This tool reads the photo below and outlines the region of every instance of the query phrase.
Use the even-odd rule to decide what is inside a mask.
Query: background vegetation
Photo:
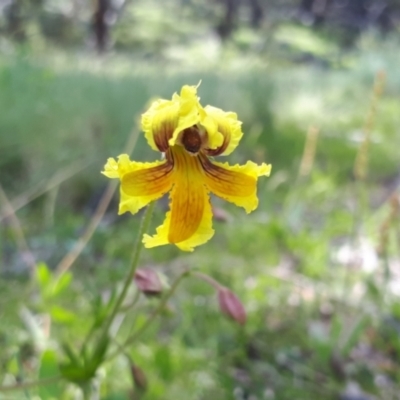
[[[56,376],[72,352],[77,352],[93,324],[126,275],[141,216],[117,216],[118,196],[114,197],[103,216],[102,208],[113,190],[99,173],[108,157],[118,155],[137,138],[131,158],[138,160],[156,160],[139,131],[138,120],[151,99],[159,96],[168,98],[184,84],[200,84],[201,102],[237,112],[246,134],[229,162],[266,161],[273,164],[272,176],[259,182],[260,207],[250,215],[213,197],[216,233],[212,241],[187,255],[170,246],[143,251],[139,267],[157,270],[167,287],[186,269],[199,272],[183,279],[159,316],[126,352],[104,363],[95,374],[93,399],[260,399],[400,399],[400,209],[399,200],[400,90],[399,1],[241,1],[99,1],[11,0],[0,4],[0,225],[0,399],[77,399],[82,395],[78,387],[61,379],[30,387],[29,383]],[[142,295],[110,328],[117,342],[140,328],[162,300]],[[246,307],[248,320],[244,327],[226,319],[219,309],[215,291],[201,276],[207,274],[236,293]],[[150,231],[161,223],[167,203],[163,200],[158,203]],[[136,297],[137,288],[131,285],[128,302]]]

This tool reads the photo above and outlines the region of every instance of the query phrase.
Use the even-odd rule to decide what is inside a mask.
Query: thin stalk
[[[355,182],[356,208],[354,214],[354,221],[353,236],[354,242],[357,237],[359,229],[362,225],[363,221],[368,210],[368,189],[367,185],[368,169],[371,135],[372,130],[375,124],[377,109],[384,88],[386,77],[385,71],[378,71],[375,77],[369,108],[363,129],[363,138],[358,149],[353,169],[354,172]]]
[[[32,201],[41,196],[50,190],[59,186],[63,182],[89,166],[90,163],[75,162],[73,166],[63,169],[54,174],[48,181],[44,180],[35,187],[27,190],[27,191],[10,200],[13,207],[13,212],[16,212],[28,204]],[[10,216],[9,210],[4,207],[0,211],[0,222],[4,219]]]
[[[20,377],[21,375],[22,381],[25,377],[24,369],[23,367],[21,358],[21,354],[19,353],[20,354],[16,355],[18,366],[19,372]],[[29,389],[30,388],[24,388],[24,393],[26,398],[30,400],[31,399],[31,395]]]
[[[109,316],[103,326],[102,333],[100,337],[99,343],[102,343],[102,341],[108,334],[109,329],[115,317],[120,310],[129,288],[132,283],[133,278],[139,262],[141,251],[143,247],[142,242],[142,237],[145,232],[147,232],[151,219],[154,207],[154,201],[146,209],[142,219],[134,249],[133,256],[130,268],[127,275],[125,279],[124,285],[118,298]]]
[[[67,272],[79,256],[90,240],[96,230],[104,215],[117,187],[117,182],[110,182],[107,187],[91,219],[84,232],[69,253],[64,256],[57,266],[55,270],[57,276],[60,276]],[[138,131],[134,130],[129,137],[125,147],[124,151],[129,154],[133,151],[138,137]]]
[[[33,275],[36,269],[36,263],[35,258],[29,247],[23,231],[22,225],[15,212],[8,198],[1,185],[0,186],[0,201],[4,204],[4,208],[10,218],[10,222],[13,234],[21,256],[24,254],[26,255],[24,258],[31,275]]]
[[[82,358],[93,336],[96,331],[96,327],[97,328],[95,323],[93,323],[81,346],[80,351]]]
[[[82,393],[83,397],[84,400],[91,400],[92,396],[92,393],[91,382],[90,382],[81,386]]]
[[[111,200],[117,187],[117,182],[112,181],[108,185],[101,199],[97,208],[83,234],[78,240],[70,252],[66,254],[57,266],[55,272],[57,276],[61,276],[68,271],[75,261],[79,256],[93,235],[102,219]]]
[[[122,312],[126,312],[130,310],[135,307],[138,302],[139,301],[141,292],[138,290],[137,290],[131,303],[128,304],[120,308],[121,313]]]
[[[178,277],[173,284],[170,289],[162,299],[157,307],[152,313],[143,325],[131,336],[127,338],[123,344],[118,346],[119,347],[116,351],[106,358],[106,361],[110,361],[118,355],[125,350],[125,348],[139,338],[143,333],[153,322],[156,318],[162,311],[165,307],[166,304],[171,297],[175,292],[178,286],[183,279],[190,274],[190,270],[186,270],[180,275]]]
[[[215,290],[219,290],[223,288],[223,286],[213,278],[208,275],[205,274],[200,272],[195,271],[191,273],[191,275],[195,276],[211,285]]]
[[[54,217],[56,206],[57,197],[59,192],[59,186],[57,186],[48,191],[45,203],[44,210],[44,224],[47,230],[54,226]]]

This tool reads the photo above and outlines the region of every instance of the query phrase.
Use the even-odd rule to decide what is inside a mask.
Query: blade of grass
[[[32,276],[36,269],[36,265],[35,258],[29,247],[24,235],[22,227],[20,222],[9,200],[4,191],[2,186],[0,184],[0,199],[3,204],[3,206],[6,210],[9,217],[12,230],[15,240],[22,257],[28,268]]]
[[[39,183],[36,187],[32,188],[12,199],[10,201],[13,207],[14,212],[15,212],[22,208],[37,198],[41,196],[54,188],[58,187],[61,183],[75,175],[79,172],[88,167],[90,163],[86,162],[78,162],[73,165],[59,171],[55,174],[48,180],[45,180]],[[4,206],[1,210],[0,218],[0,222],[5,218],[9,217],[9,212]]]
[[[125,351],[126,347],[133,343],[136,340],[143,334],[165,307],[168,301],[175,292],[177,288],[183,279],[190,274],[190,270],[185,270],[179,275],[169,290],[164,296],[161,300],[158,305],[153,311],[147,319],[145,323],[134,333],[124,341],[122,345],[118,344],[118,349],[107,357],[105,361],[109,361],[113,359],[121,353]]]
[[[56,275],[60,276],[69,270],[69,269],[77,259],[92,237],[102,219],[109,204],[116,190],[118,183],[112,180],[108,185],[94,213],[85,230],[74,246],[71,251],[64,256],[55,269]],[[125,146],[124,152],[130,154],[134,149],[139,133],[135,128],[131,133]]]

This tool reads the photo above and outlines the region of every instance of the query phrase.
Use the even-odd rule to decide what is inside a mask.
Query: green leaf
[[[173,374],[173,368],[169,349],[167,346],[163,346],[158,348],[155,354],[155,366],[157,366],[160,375],[165,381],[169,381],[172,378]]]
[[[113,289],[111,292],[110,298],[109,299],[106,305],[105,305],[107,312],[108,313],[113,307],[117,298],[117,293],[116,289]]]
[[[361,315],[353,324],[350,328],[350,330],[342,347],[342,354],[346,357],[350,351],[360,339],[361,336],[364,332],[369,323],[369,317],[366,315]]]
[[[8,372],[16,376],[19,372],[19,368],[18,361],[17,357],[13,356],[9,361],[7,365],[7,372]]]
[[[40,380],[55,377],[59,375],[60,371],[57,362],[56,352],[53,350],[47,350],[42,353],[41,360],[40,359],[39,378]],[[54,382],[39,386],[38,390],[39,398],[48,400],[61,398],[62,390],[60,383],[56,381]]]
[[[61,364],[60,367],[60,372],[64,378],[79,385],[87,383],[94,375],[96,371],[91,365],[86,365],[86,361],[83,357],[79,357],[67,342],[62,343],[62,347],[66,356],[68,357],[69,361]]]
[[[108,348],[109,342],[110,341],[108,336],[105,336],[101,337],[95,348],[93,355],[90,360],[89,365],[96,370],[97,370],[98,366],[103,362],[104,358],[105,355]]]
[[[66,379],[79,385],[85,384],[94,377],[98,368],[102,364],[109,342],[109,337],[104,337],[98,344],[92,356],[90,357],[86,354],[80,358],[67,343],[63,343],[62,346],[65,353],[69,359],[69,361],[60,365],[60,369],[61,373]]]
[[[56,296],[63,292],[63,291],[69,287],[72,280],[72,275],[70,272],[66,272],[57,279],[54,283],[53,289],[52,292],[53,296]]]
[[[71,346],[66,342],[63,342],[62,345],[62,349],[63,349],[65,354],[68,358],[70,361],[70,363],[68,364],[73,365],[80,366],[81,364],[80,360],[76,353],[72,350]]]
[[[60,371],[63,377],[67,380],[75,383],[79,385],[86,383],[92,379],[95,371],[89,370],[83,367],[78,366],[74,364],[69,363],[65,363],[60,365]]]
[[[69,323],[73,322],[76,318],[75,314],[61,307],[57,306],[52,306],[50,310],[50,313],[54,321],[61,323]]]
[[[110,298],[105,305],[100,295],[96,296],[93,302],[93,310],[94,320],[93,324],[94,328],[99,328],[103,323],[110,313],[115,303],[117,296],[116,290],[112,290]]]
[[[36,277],[42,292],[47,288],[50,283],[52,278],[51,273],[49,269],[45,263],[40,263],[37,265],[36,272]]]

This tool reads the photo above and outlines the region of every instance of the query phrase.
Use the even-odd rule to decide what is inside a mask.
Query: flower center
[[[183,130],[181,138],[181,143],[185,149],[187,151],[191,153],[198,153],[202,145],[202,138],[200,134],[199,129],[195,126]]]

